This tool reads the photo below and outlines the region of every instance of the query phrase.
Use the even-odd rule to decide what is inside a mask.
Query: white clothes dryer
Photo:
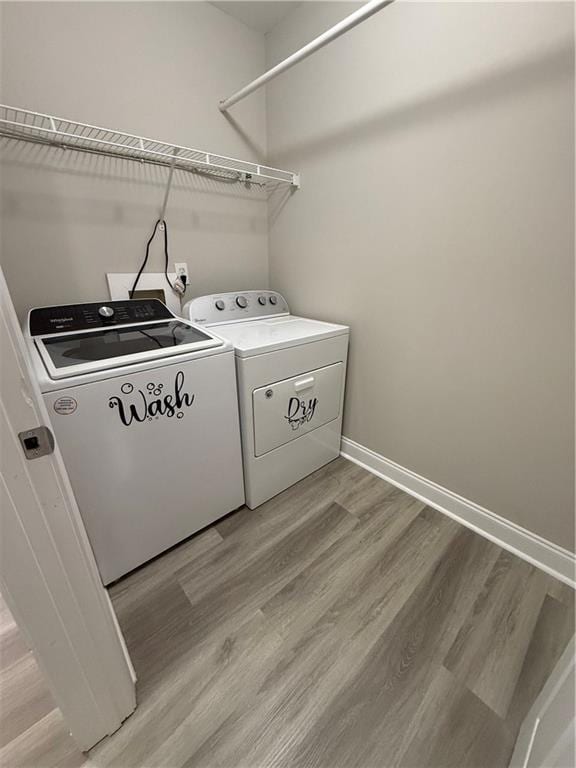
[[[234,346],[235,352],[241,424],[246,502],[252,509],[339,456],[349,333],[348,327],[291,315],[286,300],[279,293],[265,290],[205,296],[190,300],[182,309],[186,318],[220,336]]]
[[[40,386],[104,584],[108,584],[244,503],[241,449],[233,346],[224,340],[173,315],[160,301],[153,299],[45,307],[31,310],[25,331]]]

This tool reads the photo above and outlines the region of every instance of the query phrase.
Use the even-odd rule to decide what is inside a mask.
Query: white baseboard
[[[463,497],[411,471],[343,436],[341,443],[341,455],[417,498],[516,555],[534,565],[570,586],[575,587],[576,556],[570,552],[516,524],[511,522]]]

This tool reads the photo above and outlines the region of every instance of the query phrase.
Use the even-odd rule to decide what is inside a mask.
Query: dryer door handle
[[[307,389],[313,386],[315,382],[314,376],[311,376],[304,379],[294,382],[294,390],[297,392]]]

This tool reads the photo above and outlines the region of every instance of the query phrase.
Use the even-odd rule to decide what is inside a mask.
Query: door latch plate
[[[20,441],[23,448],[24,454],[27,460],[35,459],[47,455],[52,454],[54,449],[54,439],[52,433],[48,427],[41,426],[34,429],[21,432],[18,435]]]

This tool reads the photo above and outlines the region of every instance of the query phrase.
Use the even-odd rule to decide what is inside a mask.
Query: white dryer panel
[[[288,304],[282,295],[272,291],[252,291],[240,293],[217,294],[193,299],[183,307],[183,316],[205,327],[235,347],[241,422],[246,504],[253,509],[335,458],[339,455],[349,332],[346,326],[290,315]]]
[[[253,509],[339,455],[348,338],[346,334],[246,358],[236,357],[241,418],[246,504]],[[287,381],[308,379],[311,372],[326,370],[341,370],[341,376],[330,380],[330,397],[338,393],[337,417],[298,436],[260,455],[256,455],[254,404],[254,392],[278,382],[282,384]],[[268,438],[275,439],[280,428],[278,419],[270,422]],[[338,387],[335,381],[340,378]]]
[[[216,325],[237,322],[244,322],[259,318],[276,316],[288,313],[288,304],[282,295],[276,292],[268,290],[252,290],[242,292],[217,294],[197,297],[187,302],[182,309],[182,316],[196,324],[203,325]]]
[[[257,457],[300,437],[339,417],[343,387],[344,365],[341,361],[327,367],[315,370],[253,390],[254,438],[255,453]]]

